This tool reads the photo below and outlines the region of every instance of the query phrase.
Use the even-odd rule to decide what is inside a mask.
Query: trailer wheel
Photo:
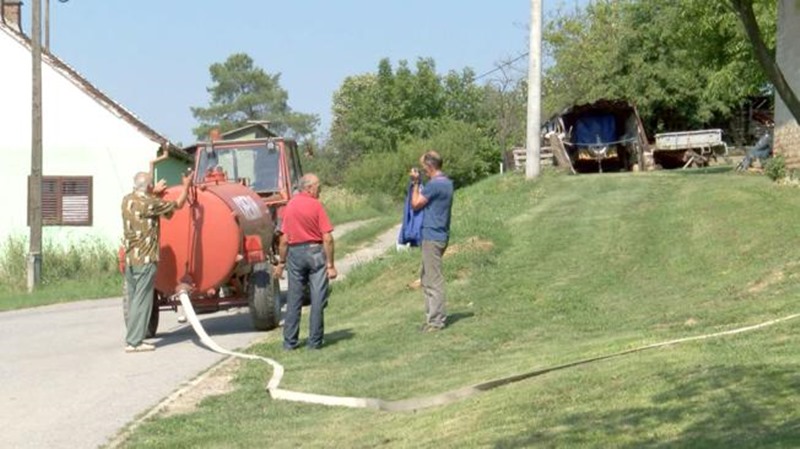
[[[159,316],[160,316],[158,304],[158,295],[155,290],[153,293],[153,304],[146,334],[146,338],[154,338],[156,335],[159,322]],[[123,277],[122,295],[123,293],[123,313],[124,323],[127,327],[127,323],[130,307],[127,291],[127,282]]]
[[[276,301],[279,294],[279,287],[278,280],[274,278],[269,270],[270,266],[267,262],[254,265],[253,270],[249,277],[247,287],[247,295],[249,308],[253,325],[256,330],[267,331],[277,327]]]

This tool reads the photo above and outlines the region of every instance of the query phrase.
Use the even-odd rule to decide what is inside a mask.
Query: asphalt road
[[[203,349],[189,325],[178,325],[175,314],[162,312],[159,336],[152,340],[158,348],[153,353],[124,353],[124,329],[121,298],[72,303],[4,313],[0,315],[0,421],[4,424],[0,436],[0,448],[93,448],[101,445],[139,414],[156,405],[162,398],[224,357]],[[205,328],[224,348],[244,348],[259,338],[275,338],[275,331],[259,333],[253,331],[247,309],[234,309],[232,313],[224,312],[201,316]]]
[[[104,444],[126,425],[156,405],[164,398],[224,358],[201,345],[189,324],[179,324],[175,313],[161,312],[158,337],[151,340],[157,347],[156,351],[147,353],[125,353],[121,297],[78,302],[0,313],[0,448],[95,448]],[[247,308],[199,316],[205,328],[216,342],[228,349],[244,348],[261,339],[273,340],[280,345],[279,331],[253,332]],[[375,244],[336,262],[343,276],[354,266],[378,255],[393,245],[398,228],[393,228],[378,239]]]

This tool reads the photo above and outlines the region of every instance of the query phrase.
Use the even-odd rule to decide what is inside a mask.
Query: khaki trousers
[[[434,241],[430,240],[423,240],[421,249],[422,255],[421,284],[424,292],[426,321],[429,325],[441,328],[445,327],[446,311],[445,282],[442,271],[442,259],[447,246],[447,242]]]

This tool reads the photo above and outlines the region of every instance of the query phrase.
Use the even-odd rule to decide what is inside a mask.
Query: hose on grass
[[[231,351],[221,347],[207,334],[194,311],[188,294],[184,291],[177,294],[189,322],[203,344],[213,351],[222,354],[240,358],[263,361],[274,369],[266,388],[272,399],[322,405],[372,409],[393,412],[403,412],[420,410],[433,407],[446,405],[496,388],[548,373],[594,362],[615,358],[634,353],[690,342],[727,336],[757,330],[797,318],[800,314],[794,314],[753,325],[712,333],[682,338],[640,346],[608,354],[586,358],[562,364],[538,369],[488,381],[430,396],[390,401],[375,398],[339,396],[292,391],[280,387],[285,371],[283,366],[271,358]]]

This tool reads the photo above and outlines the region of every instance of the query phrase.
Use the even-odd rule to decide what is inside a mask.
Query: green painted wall
[[[168,186],[181,185],[182,176],[186,171],[188,169],[192,167],[192,163],[172,157],[167,157],[169,158],[156,162],[154,165],[154,179],[156,182],[162,179],[166,181]]]

